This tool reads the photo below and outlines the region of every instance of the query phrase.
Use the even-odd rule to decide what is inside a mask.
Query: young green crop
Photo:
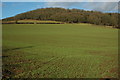
[[[87,24],[86,25],[80,24],[8,24],[10,25],[5,24],[4,26],[3,24],[3,68],[4,76],[10,78],[8,77],[17,78],[68,78],[114,78],[118,77],[117,70],[118,72],[118,33],[117,35],[118,31],[117,29],[107,28],[100,26],[93,25]]]

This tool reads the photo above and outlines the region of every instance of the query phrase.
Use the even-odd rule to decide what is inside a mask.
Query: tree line
[[[40,8],[42,9],[38,9],[23,13],[19,14],[15,16],[3,19],[3,21],[10,21],[15,20],[17,24],[18,19],[19,20],[29,19],[38,20],[48,20],[59,21],[69,23],[88,23],[97,25],[112,26],[118,28],[119,28],[118,25],[118,18],[119,16],[118,15],[120,14],[116,13],[104,13],[96,11],[88,11],[77,9],[72,9],[56,8]]]

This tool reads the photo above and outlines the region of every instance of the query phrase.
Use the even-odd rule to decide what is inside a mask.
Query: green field
[[[9,78],[9,77],[16,78],[69,78],[117,78],[118,76],[118,72],[117,74],[118,68],[118,29],[107,28],[100,26],[93,25],[87,24],[8,24],[4,24],[3,27],[3,71],[4,77]]]

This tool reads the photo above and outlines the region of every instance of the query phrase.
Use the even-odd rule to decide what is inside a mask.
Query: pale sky
[[[120,0],[2,0],[2,2],[119,2]]]

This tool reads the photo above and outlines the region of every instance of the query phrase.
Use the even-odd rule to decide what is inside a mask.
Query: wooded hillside
[[[5,21],[10,21],[15,20],[17,23],[17,20],[31,19],[36,20],[46,20],[59,21],[69,23],[87,23],[99,25],[103,25],[117,27],[118,29],[118,15],[120,14],[116,13],[105,13],[94,11],[88,11],[77,9],[72,9],[56,8],[43,8],[39,9],[31,11],[25,13],[19,14],[15,16],[4,19],[2,20]]]

